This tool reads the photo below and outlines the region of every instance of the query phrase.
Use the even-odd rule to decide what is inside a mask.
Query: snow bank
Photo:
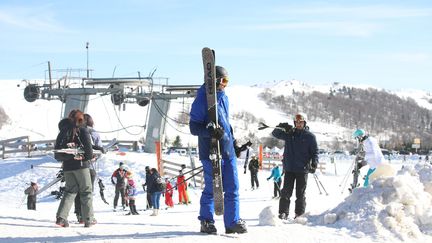
[[[410,166],[406,166],[399,171],[397,176],[388,178],[380,178],[373,182],[370,187],[364,188],[358,188],[341,203],[337,207],[322,214],[318,218],[318,223],[329,225],[336,227],[344,227],[359,235],[365,234],[373,236],[376,238],[391,238],[395,237],[401,240],[419,238],[425,234],[432,235],[432,195],[431,191],[432,187],[432,166],[427,164],[419,164],[414,167]]]
[[[277,217],[275,213],[275,209],[271,206],[267,206],[260,212],[259,217],[259,225],[264,226],[273,226],[280,225],[281,222]]]

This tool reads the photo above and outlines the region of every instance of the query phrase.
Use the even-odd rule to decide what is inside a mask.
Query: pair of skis
[[[202,49],[202,56],[204,71],[204,80],[206,88],[206,95],[208,107],[208,116],[210,121],[218,127],[219,127],[218,121],[217,90],[216,76],[215,53],[212,49],[206,47]],[[224,209],[223,186],[222,182],[221,167],[221,158],[220,145],[218,140],[214,138],[211,138],[210,151],[209,157],[211,161],[213,169],[212,170],[212,174],[213,178],[212,183],[213,187],[214,207],[216,215],[223,215]]]
[[[64,177],[62,169],[57,174],[56,178],[47,184],[37,191],[36,195],[38,195],[45,191],[54,185],[62,180],[63,180]],[[81,153],[82,154],[85,152],[78,150],[80,149],[59,149],[57,150],[53,150],[53,152],[67,153],[76,155]],[[117,138],[113,138],[108,144],[103,147],[105,151],[107,151],[118,143]],[[101,196],[103,201],[107,203],[103,196],[103,190],[104,186],[101,179],[99,177],[98,182],[99,186],[101,190]],[[32,164],[32,170],[34,166]],[[102,188],[101,186],[102,183]]]

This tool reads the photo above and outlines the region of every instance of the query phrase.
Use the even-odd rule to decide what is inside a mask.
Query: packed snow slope
[[[144,180],[144,167],[148,165],[152,167],[156,166],[156,158],[154,154],[128,152],[122,153],[110,152],[103,156],[97,164],[98,175],[106,185],[105,195],[110,205],[103,203],[100,197],[98,186],[94,194],[94,210],[98,223],[90,228],[84,228],[82,224],[75,223],[75,216],[72,209],[68,219],[72,221],[70,228],[60,228],[55,226],[55,215],[59,202],[49,192],[58,189],[59,183],[39,196],[36,211],[26,210],[24,191],[31,180],[36,180],[41,187],[55,178],[57,171],[60,164],[49,156],[30,158],[17,156],[0,161],[0,242],[199,242],[365,242],[431,242],[432,238],[431,190],[432,186],[432,167],[425,162],[417,159],[409,159],[405,162],[395,159],[390,163],[399,173],[394,177],[375,180],[369,188],[356,188],[351,195],[347,189],[351,180],[350,166],[353,160],[349,157],[338,157],[332,165],[326,157],[321,158],[321,162],[327,162],[326,170],[317,172],[318,179],[324,186],[328,195],[321,189],[321,194],[313,177],[310,173],[306,192],[307,210],[305,216],[283,223],[277,217],[278,200],[273,199],[273,183],[265,179],[271,174],[266,165],[259,173],[260,187],[256,190],[251,190],[249,170],[244,174],[242,158],[238,162],[240,185],[240,215],[247,223],[249,233],[240,235],[225,235],[222,217],[215,217],[218,235],[208,235],[199,233],[199,223],[198,219],[200,188],[189,188],[188,192],[192,203],[188,205],[178,205],[178,196],[176,190],[174,194],[175,207],[160,211],[157,217],[149,216],[151,212],[145,209],[145,192],[139,187],[139,195],[136,201],[140,215],[126,216],[127,211],[112,212],[114,189],[109,179],[121,160],[134,172],[134,178],[139,186]],[[171,154],[169,159],[189,163],[189,158]],[[346,175],[350,176],[346,183],[342,183]],[[362,175],[366,172],[367,168],[362,168]],[[164,205],[163,197],[160,205]],[[292,205],[291,218],[294,209]]]

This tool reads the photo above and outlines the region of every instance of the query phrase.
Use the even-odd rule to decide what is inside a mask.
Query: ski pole
[[[343,187],[341,191],[341,193],[342,195],[344,191],[348,181],[350,173],[350,171],[352,171],[354,163],[356,163],[355,160],[354,162],[350,167],[346,175],[346,177],[345,181],[343,185]]]
[[[314,173],[313,176],[313,177],[315,181],[319,191],[320,196],[322,193],[322,192],[320,188],[320,186]]]
[[[203,171],[203,169],[201,169],[201,170],[193,174],[189,177],[187,178],[183,181],[175,186],[171,189],[166,191],[167,192],[171,191],[178,187],[178,185],[182,184],[189,180],[193,177],[197,175]]]
[[[285,128],[278,127],[274,126],[269,126],[262,122],[259,122],[258,127],[259,125],[258,130],[261,130],[269,128],[278,129],[285,130]]]
[[[186,172],[183,172],[183,175],[186,174],[190,173],[198,169],[200,169],[204,166],[201,166],[194,168]],[[180,175],[176,176],[174,176],[169,179],[171,180],[179,177]]]
[[[27,196],[28,195],[24,195],[19,204],[17,208],[19,208],[17,209],[21,208],[22,204],[24,203],[25,199]]]
[[[328,197],[328,195],[329,195],[322,183],[318,176],[315,174],[314,175],[315,179],[317,180]]]
[[[350,172],[352,171],[355,160],[350,166],[343,179],[339,185],[340,188],[346,181],[347,181],[350,174],[351,174]]]

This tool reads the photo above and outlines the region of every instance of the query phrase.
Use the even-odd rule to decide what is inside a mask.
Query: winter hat
[[[135,187],[135,183],[133,179],[128,179],[128,184],[133,187]]]

